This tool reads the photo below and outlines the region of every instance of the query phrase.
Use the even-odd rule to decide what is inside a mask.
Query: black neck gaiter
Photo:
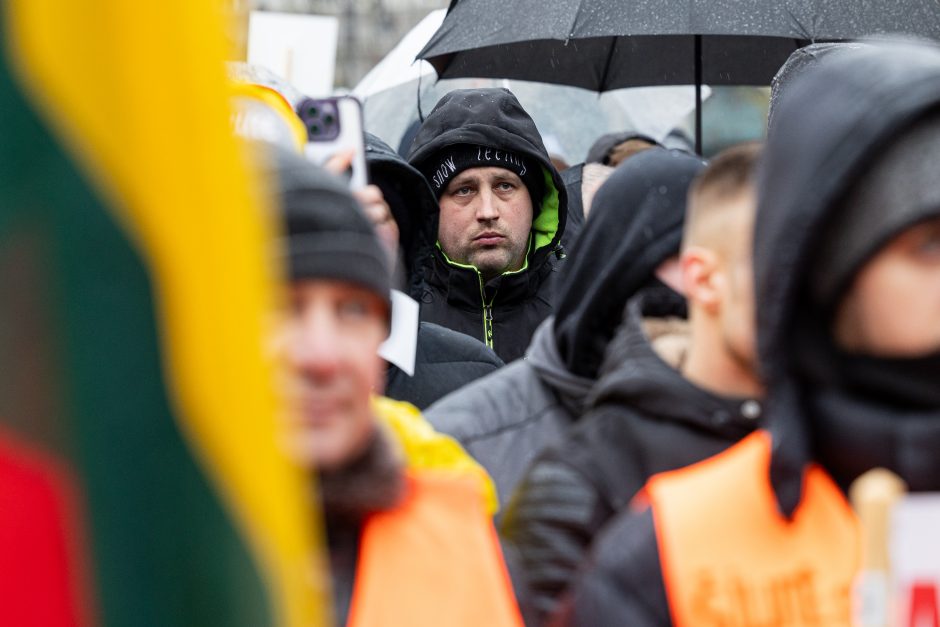
[[[913,491],[940,491],[940,351],[915,358],[886,358],[848,354],[835,348],[818,328],[816,333],[802,335],[801,370],[804,374],[800,387],[814,456],[845,490],[861,474],[877,467],[885,468],[899,475]]]
[[[853,395],[902,409],[916,411],[940,411],[940,350],[929,355],[915,358],[880,358],[865,356],[854,356],[840,355],[842,378],[846,387]]]

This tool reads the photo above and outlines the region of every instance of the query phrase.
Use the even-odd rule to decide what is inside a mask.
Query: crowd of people
[[[940,50],[924,43],[834,44],[794,55],[775,80],[767,141],[734,146],[708,160],[629,132],[600,137],[585,163],[557,171],[534,122],[506,89],[464,89],[446,94],[422,122],[402,156],[373,134],[365,142],[371,186],[356,192],[287,145],[253,144],[281,207],[289,294],[273,345],[288,366],[282,387],[290,409],[282,443],[291,457],[318,477],[326,528],[335,620],[347,625],[850,625],[853,620],[853,583],[860,567],[860,525],[845,496],[855,480],[876,467],[892,471],[914,492],[940,491],[940,109]],[[409,294],[421,306],[414,374],[386,364],[377,353],[390,328],[392,289]]]

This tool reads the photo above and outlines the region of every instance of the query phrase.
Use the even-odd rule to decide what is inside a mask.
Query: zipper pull
[[[486,345],[493,349],[493,315],[491,306],[484,306],[485,316],[485,329]]]

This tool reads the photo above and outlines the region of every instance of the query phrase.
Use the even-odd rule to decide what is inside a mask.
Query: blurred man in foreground
[[[279,322],[273,349],[287,361],[284,386],[289,407],[283,445],[295,462],[317,472],[326,524],[335,614],[339,625],[517,625],[521,623],[486,507],[483,487],[477,475],[453,466],[454,442],[442,454],[447,460],[429,460],[437,449],[426,449],[423,455],[409,455],[413,443],[386,429],[389,401],[374,403],[373,394],[383,391],[384,365],[376,350],[388,333],[390,268],[388,257],[365,216],[343,184],[294,155],[278,153],[276,173],[287,229],[286,251],[291,280],[284,315]]]

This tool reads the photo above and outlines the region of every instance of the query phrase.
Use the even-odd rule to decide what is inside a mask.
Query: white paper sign
[[[379,348],[379,355],[387,361],[395,365],[410,376],[414,376],[414,371],[419,320],[419,304],[414,299],[399,291],[393,289],[391,293],[392,309],[391,331],[389,337]]]
[[[252,11],[249,20],[248,62],[265,67],[290,83],[306,95],[317,97],[332,94],[333,88],[338,31],[338,21],[335,17],[256,11]]]
[[[896,504],[892,512],[890,539],[892,572],[895,592],[894,599],[895,619],[892,624],[907,627],[933,627],[938,624],[940,608],[940,494],[934,493],[908,494]]]

